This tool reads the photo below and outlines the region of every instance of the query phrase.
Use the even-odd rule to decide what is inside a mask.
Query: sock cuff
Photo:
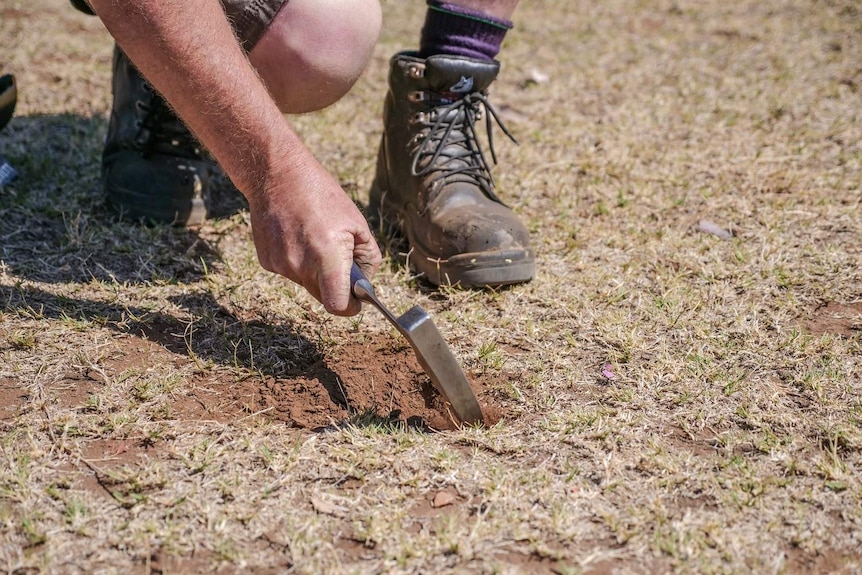
[[[490,15],[455,4],[450,3],[439,0],[426,0],[427,5],[429,10],[446,14],[457,16],[485,24],[507,31],[513,29],[513,22],[509,20],[495,17]]]

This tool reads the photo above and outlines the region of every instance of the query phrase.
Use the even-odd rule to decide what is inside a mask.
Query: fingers
[[[364,230],[351,236],[348,241],[343,244],[336,257],[328,258],[321,266],[318,277],[319,299],[329,313],[340,316],[349,316],[356,315],[361,309],[361,302],[353,296],[350,280],[350,272],[354,260],[367,277],[372,277],[380,265],[382,258],[378,247],[369,231]]]
[[[366,229],[364,232],[355,236],[355,240],[353,254],[353,259],[363,272],[367,278],[371,279],[380,267],[382,260],[382,256],[378,245],[370,231]]]
[[[280,226],[276,225],[264,232],[264,226],[256,227],[253,217],[253,233],[259,262],[264,269],[284,276],[303,286],[314,298],[321,302],[329,313],[340,316],[355,316],[361,309],[361,302],[352,295],[350,273],[354,260],[368,278],[372,277],[379,267],[382,260],[379,248],[363,219],[358,222],[364,229],[304,237],[292,244],[284,243],[280,237]]]

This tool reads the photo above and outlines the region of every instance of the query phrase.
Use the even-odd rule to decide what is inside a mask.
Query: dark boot
[[[205,200],[214,165],[205,155],[195,138],[164,101],[142,77],[119,48],[115,48],[113,74],[113,104],[103,156],[103,184],[108,204],[130,219],[179,225],[196,225],[202,223],[206,216]]]
[[[17,87],[14,75],[9,74],[0,76],[0,130],[11,120],[16,106],[17,98]]]
[[[0,131],[4,128],[11,119],[17,102],[17,89],[14,75],[6,75],[0,76]],[[17,177],[17,172],[6,160],[1,154],[0,156],[0,189],[5,186],[13,182]]]
[[[379,153],[376,179],[371,191],[370,207],[384,222],[396,225],[407,238],[411,249],[408,260],[433,283],[466,287],[490,287],[530,281],[535,273],[535,264],[527,230],[514,213],[496,196],[488,162],[477,140],[476,125],[484,112],[490,136],[491,118],[499,121],[486,99],[487,89],[498,74],[500,64],[482,62],[456,56],[436,55],[424,60],[403,52],[392,59],[384,111],[384,132]]]

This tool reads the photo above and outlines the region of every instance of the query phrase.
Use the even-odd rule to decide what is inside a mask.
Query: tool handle
[[[398,330],[403,332],[404,328],[400,324],[398,320],[395,316],[377,297],[371,283],[354,261],[351,271],[351,290],[354,296],[361,301],[369,303],[378,309]]]
[[[356,263],[354,262],[351,269],[350,282],[352,294],[358,299],[370,303],[376,304],[376,295],[373,286]]]

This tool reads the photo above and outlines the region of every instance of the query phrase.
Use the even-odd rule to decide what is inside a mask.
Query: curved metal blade
[[[402,332],[410,343],[420,363],[435,387],[450,403],[458,418],[465,424],[483,423],[484,418],[475,394],[459,364],[434,323],[426,311],[417,304],[397,319]]]
[[[377,297],[371,284],[355,263],[351,272],[351,288],[354,296],[361,300],[372,304],[394,325],[410,344],[420,364],[437,390],[451,405],[458,419],[465,424],[475,424],[484,422],[483,415],[475,394],[463,371],[434,323],[427,312],[419,306],[415,306],[399,317],[395,317]]]

